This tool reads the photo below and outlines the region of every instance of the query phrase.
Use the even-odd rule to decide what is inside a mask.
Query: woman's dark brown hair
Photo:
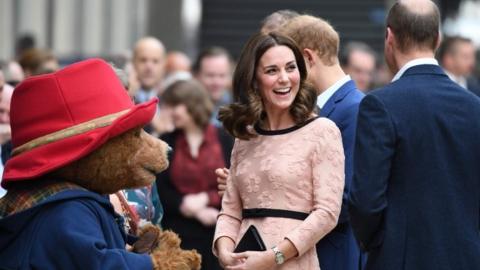
[[[301,124],[309,118],[314,110],[317,96],[315,90],[306,83],[307,73],[305,62],[302,54],[293,40],[278,33],[273,32],[266,34],[259,33],[251,37],[243,49],[238,61],[238,64],[234,73],[233,84],[234,103],[221,108],[219,114],[219,119],[223,124],[225,129],[234,137],[247,140],[256,136],[249,131],[247,127],[263,121],[266,116],[260,94],[254,87],[256,79],[256,71],[259,60],[268,49],[277,46],[286,46],[291,49],[295,56],[301,79],[297,95],[290,108],[290,112],[296,124]]]
[[[189,113],[197,126],[204,128],[209,124],[213,111],[213,104],[205,88],[198,82],[192,79],[193,80],[182,80],[174,83],[165,90],[160,99],[163,104],[174,106],[181,104],[185,105]]]

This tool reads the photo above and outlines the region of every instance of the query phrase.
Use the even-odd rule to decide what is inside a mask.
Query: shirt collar
[[[139,89],[136,94],[136,99],[137,103],[142,103],[150,100],[157,95],[155,89],[148,90],[140,89]]]
[[[393,82],[399,79],[403,75],[405,71],[414,66],[421,65],[426,65],[424,64],[431,65],[438,65],[438,61],[436,59],[432,58],[417,58],[419,59],[415,59],[408,62],[399,70],[393,78],[392,81]]]
[[[337,91],[346,83],[351,80],[351,78],[348,74],[341,79],[336,82],[328,88],[317,97],[317,106],[321,108],[323,108],[327,102],[335,93]]]

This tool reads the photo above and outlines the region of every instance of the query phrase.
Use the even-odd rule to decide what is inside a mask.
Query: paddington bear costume
[[[57,72],[30,78],[21,83],[14,91],[11,105],[12,157],[6,164],[1,185],[8,190],[4,198],[0,199],[0,269],[198,269],[199,255],[178,249],[155,250],[160,245],[157,240],[146,253],[140,254],[126,250],[127,238],[123,230],[123,218],[116,214],[106,195],[122,189],[146,186],[155,180],[155,174],[167,168],[166,154],[167,144],[149,137],[140,128],[150,122],[156,110],[157,99],[141,104],[134,105],[109,65],[100,59],[91,59],[70,66]],[[138,164],[117,164],[129,151]],[[150,149],[160,150],[150,156],[142,156]],[[161,265],[162,257],[167,261],[169,266]],[[118,181],[111,181],[111,175],[118,176]],[[176,258],[183,260],[181,264],[175,265]]]

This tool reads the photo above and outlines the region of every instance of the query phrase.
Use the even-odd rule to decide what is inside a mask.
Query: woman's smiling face
[[[289,110],[299,90],[300,74],[297,65],[295,56],[292,50],[286,46],[281,45],[272,47],[265,52],[259,60],[256,70],[256,85],[260,93],[266,111],[278,111]]]

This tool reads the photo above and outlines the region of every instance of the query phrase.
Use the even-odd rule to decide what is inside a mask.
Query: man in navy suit
[[[385,44],[385,59],[395,76],[392,83],[366,96],[362,101],[359,108],[354,159],[354,173],[349,202],[350,219],[357,239],[362,249],[368,251],[367,270],[432,269],[439,270],[446,269],[464,270],[480,269],[480,168],[477,163],[480,158],[480,99],[470,92],[466,91],[451,80],[438,65],[433,56],[439,42],[440,15],[435,3],[425,0],[412,0],[396,2],[388,14]]]
[[[345,74],[340,65],[338,57],[339,47],[339,35],[328,22],[316,17],[306,15],[302,15],[293,18],[286,22],[279,30],[294,40],[302,51],[308,68],[308,81],[314,85],[318,92],[317,104],[320,110],[320,116],[329,118],[338,126],[341,132],[345,156],[345,184],[342,207],[337,227],[320,241],[317,245],[317,252],[322,270],[358,270],[360,261],[360,251],[353,234],[349,221],[347,206],[347,201],[353,173],[353,153],[358,107],[364,94],[358,90],[351,78]]]

